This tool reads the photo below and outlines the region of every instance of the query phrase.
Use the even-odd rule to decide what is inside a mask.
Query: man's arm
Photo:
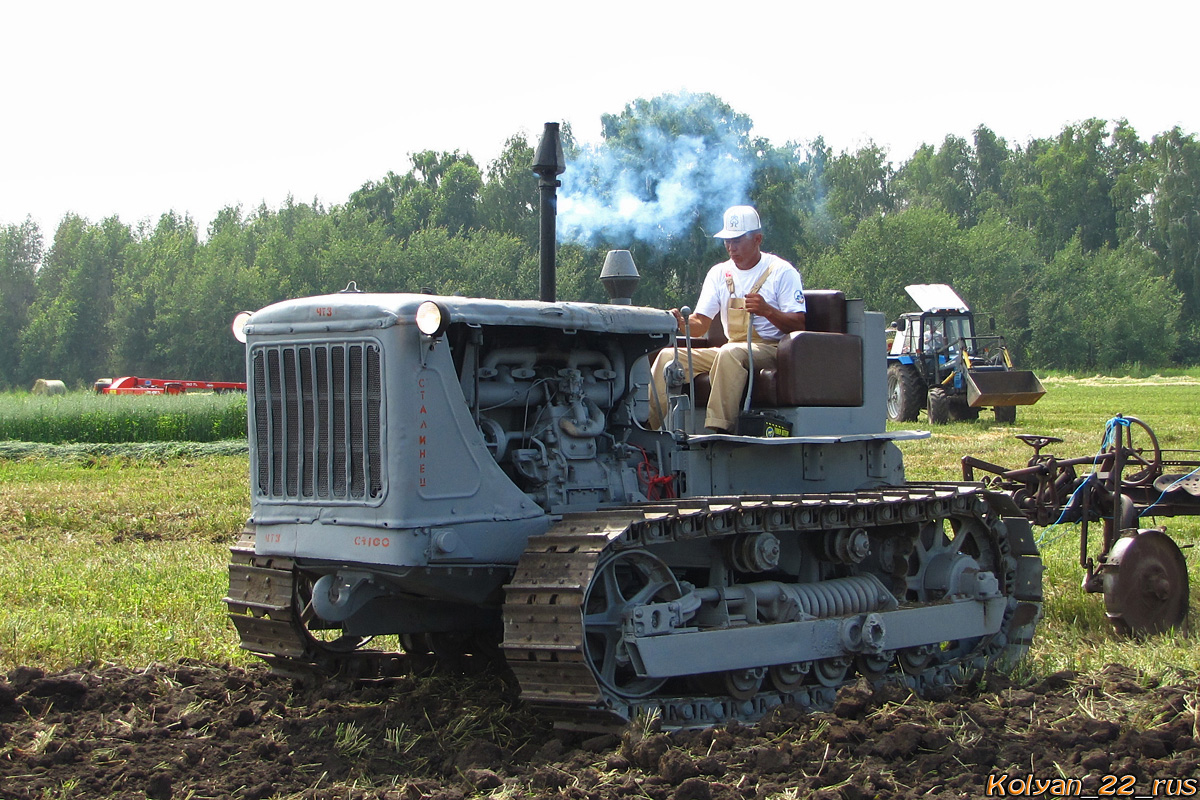
[[[764,317],[773,325],[783,333],[805,330],[805,312],[784,312],[770,305],[760,294],[754,293],[746,296],[746,310],[751,314]]]
[[[693,337],[700,337],[705,335],[713,319],[698,313],[692,313],[688,318],[688,326]],[[671,309],[672,312],[676,318],[679,332],[684,334],[684,319],[679,309]]]

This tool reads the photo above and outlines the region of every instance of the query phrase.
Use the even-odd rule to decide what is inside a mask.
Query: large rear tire
[[[912,422],[917,420],[924,394],[924,388],[919,374],[912,366],[894,362],[888,367],[887,386],[887,411],[889,419],[898,422]]]
[[[1005,424],[1013,424],[1016,422],[1017,412],[1015,404],[1007,406],[994,406],[995,422]]]

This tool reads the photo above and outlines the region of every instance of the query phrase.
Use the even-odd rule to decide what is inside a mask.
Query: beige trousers
[[[735,429],[748,379],[747,363],[749,358],[745,341],[736,343],[730,342],[718,348],[700,348],[692,350],[692,364],[694,375],[709,373],[712,388],[705,419],[705,427],[730,431]],[[675,358],[673,348],[666,348],[659,353],[652,368],[649,423],[652,429],[659,429],[666,413],[667,393],[665,370]],[[755,370],[775,367],[778,342],[753,344]],[[688,362],[687,351],[681,347],[678,352],[680,362],[686,372]]]

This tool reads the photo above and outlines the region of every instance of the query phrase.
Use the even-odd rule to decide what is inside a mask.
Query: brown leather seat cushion
[[[752,404],[774,407],[807,406],[861,406],[863,401],[862,376],[862,345],[861,336],[813,331],[801,331],[787,334],[780,342],[775,369],[757,370],[753,392]]]

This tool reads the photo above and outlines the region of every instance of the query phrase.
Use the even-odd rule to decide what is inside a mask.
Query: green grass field
[[[79,462],[34,458],[0,462],[0,671],[21,664],[60,668],[94,659],[140,665],[183,657],[244,662],[220,601],[227,587],[228,548],[249,515],[247,457],[220,456],[194,459],[101,459]]]
[[[139,665],[188,657],[219,662],[248,663],[223,607],[228,550],[249,513],[246,456],[158,450],[138,458],[125,451],[86,450],[86,457],[59,457],[75,451],[44,450],[0,442],[19,457],[0,460],[0,672],[22,664],[58,669],[93,660]],[[1038,405],[1020,408],[1016,426],[1002,426],[988,420],[942,426],[931,439],[902,443],[910,480],[959,479],[959,458],[970,453],[1006,466],[1022,465],[1031,451],[1013,433],[1053,434],[1066,440],[1053,448],[1061,456],[1084,456],[1098,451],[1105,422],[1116,414],[1136,415],[1153,427],[1163,448],[1200,448],[1200,378],[1080,379],[1061,377],[1045,378],[1049,393]],[[1034,530],[1043,541],[1047,613],[1025,669],[1042,674],[1068,668],[1090,672],[1110,662],[1126,663],[1155,677],[1200,671],[1200,649],[1186,636],[1169,636],[1138,643],[1114,638],[1105,617],[1102,597],[1081,592],[1077,526]],[[1165,524],[1171,537],[1184,546],[1200,541],[1200,520],[1185,517],[1144,521],[1145,526]],[[1200,565],[1195,548],[1184,547],[1192,582],[1192,618],[1200,612]],[[923,421],[899,427],[929,428]]]
[[[194,392],[177,395],[102,395],[87,391],[78,391],[58,396],[37,396],[20,392],[0,393],[0,441],[57,443],[200,442],[210,442],[246,436],[246,396],[241,393],[221,394]]]

